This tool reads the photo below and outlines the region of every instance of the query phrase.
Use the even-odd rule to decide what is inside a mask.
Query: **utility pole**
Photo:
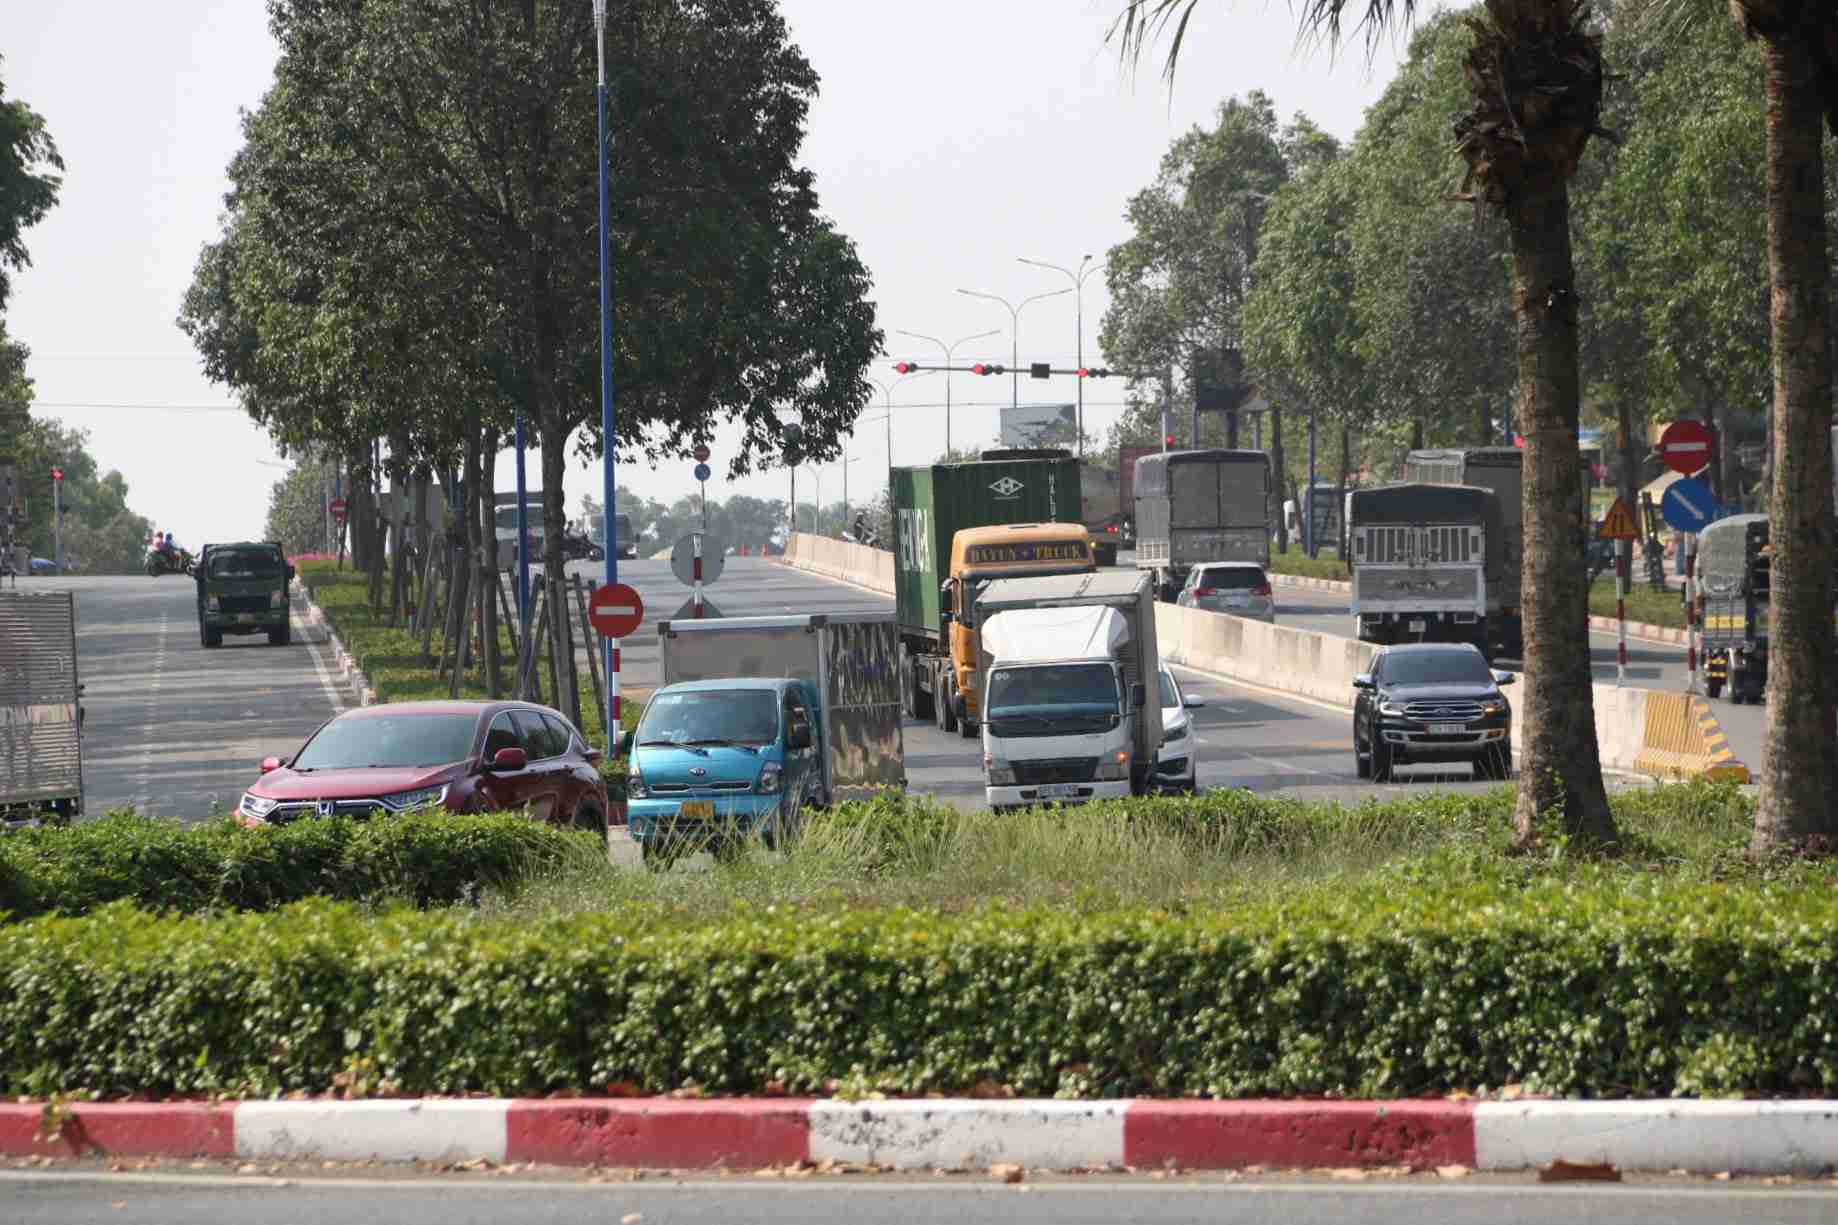
[[[53,519],[54,539],[53,560],[60,575],[64,572],[64,558],[61,546],[61,521],[62,517],[61,488],[64,473],[61,467],[51,469],[54,494]]]
[[[938,338],[900,329],[894,329],[896,333],[938,345],[945,354],[946,390],[945,438],[947,452],[951,451],[952,397],[951,362],[956,347],[965,343],[997,335],[1000,329],[993,329],[961,338],[948,345]]]
[[[1011,407],[1018,407],[1018,323],[1020,311],[1033,302],[1074,292],[1069,288],[1035,295],[1022,300],[1017,306],[1000,296],[980,291],[975,291],[959,288],[957,293],[993,301],[1003,305],[1011,313],[1011,368],[1012,374]]]
[[[1076,294],[1077,310],[1076,320],[1077,332],[1076,365],[1082,369],[1085,365],[1082,354],[1083,327],[1082,318],[1082,288],[1085,278],[1097,269],[1088,267],[1093,255],[1084,254],[1076,272],[1054,264],[1018,257],[1018,262],[1059,272],[1071,279]],[[1081,376],[1077,391],[1077,413],[1078,455],[1082,460],[1084,439],[1083,420],[1083,380]]]

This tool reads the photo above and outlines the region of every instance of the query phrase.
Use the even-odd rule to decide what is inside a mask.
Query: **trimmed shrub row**
[[[150,917],[125,906],[0,928],[0,1093],[272,1093],[290,1091],[537,1094],[561,1088],[661,1091],[697,1086],[711,1093],[961,1092],[992,1080],[1026,1096],[1406,1096],[1518,1083],[1533,1091],[1592,1096],[1837,1092],[1838,899],[1827,886],[1683,884],[1593,864],[1531,887],[1482,870],[1425,883],[1422,863],[1357,887],[1321,886],[1225,911],[1080,913],[992,908],[968,914],[777,907],[742,909],[720,923],[678,926],[664,908],[524,921],[486,920],[466,911],[368,913],[347,904],[310,901],[270,914]]]
[[[28,829],[0,838],[0,912],[16,919],[45,914],[79,915],[111,902],[126,901],[151,911],[265,910],[310,897],[355,900],[391,899],[422,906],[456,903],[486,889],[503,888],[578,858],[604,854],[598,837],[549,827],[514,814],[467,816],[428,812],[359,820],[348,817],[304,820],[266,829],[249,829],[227,818],[185,828],[180,822],[117,814],[65,828]]]

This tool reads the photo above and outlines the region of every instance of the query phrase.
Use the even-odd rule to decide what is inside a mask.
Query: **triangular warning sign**
[[[1617,497],[1604,518],[1597,533],[1599,539],[1610,540],[1638,540],[1638,532],[1635,518],[1623,500]]]

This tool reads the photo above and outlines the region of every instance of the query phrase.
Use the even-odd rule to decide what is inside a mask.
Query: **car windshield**
[[[513,505],[499,507],[494,515],[497,531],[514,533],[518,530],[517,507]],[[526,503],[528,527],[533,532],[539,530],[543,524],[543,507],[539,499]]]
[[[655,695],[647,706],[634,738],[640,744],[694,743],[731,741],[748,744],[768,744],[777,740],[779,727],[779,694],[772,690],[698,690]]]
[[[285,562],[276,551],[264,549],[212,549],[209,566],[210,576],[214,578],[253,579],[273,579],[283,577]]]
[[[1045,706],[1101,706],[1113,711],[1117,709],[1119,696],[1115,672],[1109,666],[1101,664],[1079,664],[1001,669],[994,670],[991,677],[988,703],[992,718],[1004,710]]]
[[[375,767],[419,767],[441,765],[465,760],[471,755],[477,720],[471,713],[421,714],[363,714],[339,718],[326,725],[302,750],[291,765],[296,771]]]
[[[1164,671],[1158,674],[1160,695],[1160,705],[1165,708],[1177,707],[1181,704],[1170,674]]]
[[[1261,585],[1267,580],[1259,569],[1235,568],[1208,569],[1202,573],[1197,585],[1202,588],[1230,590],[1248,590]]]
[[[1446,651],[1394,653],[1387,655],[1383,667],[1383,679],[1387,684],[1492,683],[1492,676],[1483,657],[1477,652]]]

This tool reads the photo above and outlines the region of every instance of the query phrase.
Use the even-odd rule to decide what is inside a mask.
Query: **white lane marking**
[[[155,754],[155,733],[160,720],[159,698],[166,660],[170,614],[162,611],[150,678],[144,692],[147,721],[141,728],[142,746],[140,755],[136,763],[135,790],[130,806],[139,811],[147,812],[150,801],[151,769]]]
[[[345,704],[333,681],[317,646],[306,632],[305,625],[294,611],[290,610],[290,623],[294,632],[307,647],[321,685],[331,704],[334,715],[344,713]]]

